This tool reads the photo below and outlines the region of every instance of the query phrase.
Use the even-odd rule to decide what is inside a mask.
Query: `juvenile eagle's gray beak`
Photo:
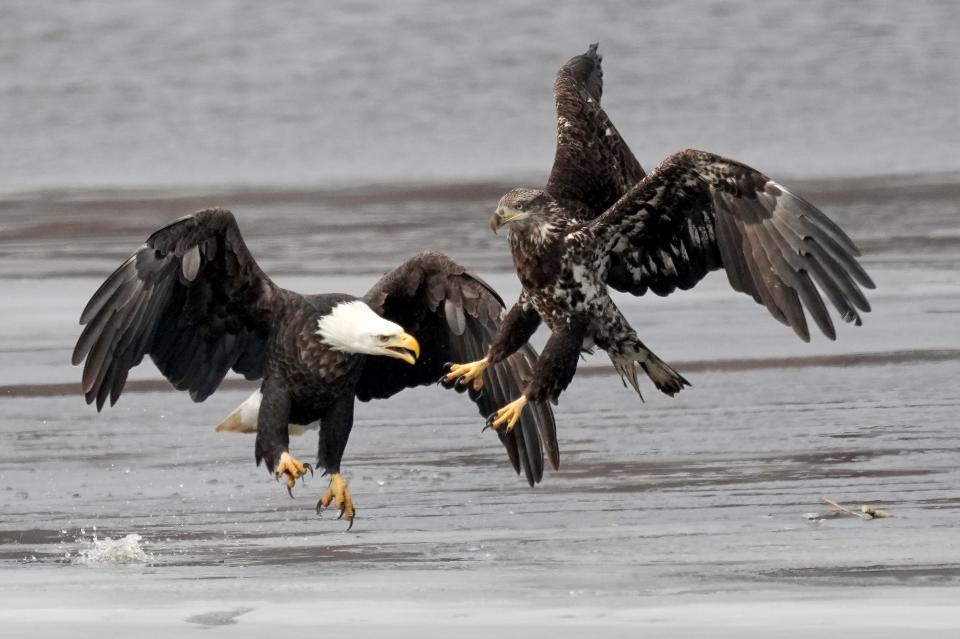
[[[386,355],[402,360],[411,365],[415,364],[416,359],[420,356],[420,346],[417,340],[410,334],[403,332],[398,335],[390,342],[383,346]]]
[[[502,224],[501,218],[499,211],[493,215],[490,221],[490,227],[492,232],[496,234],[498,229]]]
[[[513,209],[498,208],[496,212],[491,219],[490,224],[491,229],[495,234],[499,228],[516,220],[525,218],[527,214]]]

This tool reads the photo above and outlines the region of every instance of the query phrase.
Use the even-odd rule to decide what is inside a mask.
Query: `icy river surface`
[[[505,185],[304,191],[40,193],[4,200],[0,271],[5,311],[0,317],[0,438],[0,626],[5,636],[97,636],[122,632],[156,636],[198,631],[264,636],[283,623],[358,636],[488,636],[493,632],[564,637],[602,630],[609,636],[634,636],[641,628],[661,636],[872,636],[954,636],[960,626],[960,487],[957,380],[960,376],[960,220],[955,183],[863,181],[797,185],[848,229],[864,250],[864,265],[878,283],[864,327],[839,326],[839,340],[802,343],[716,273],[693,291],[663,299],[617,298],[646,342],[694,384],[673,400],[646,387],[645,404],[623,387],[601,355],[588,358],[557,410],[562,465],[533,490],[512,472],[502,448],[462,396],[429,387],[361,406],[343,465],[360,514],[351,533],[333,515],[317,516],[313,506],[326,484],[319,476],[296,488],[294,500],[254,461],[252,437],[214,433],[212,427],[250,392],[237,380],[202,404],[153,382],[161,377],[150,362],[135,370],[131,391],[101,415],[83,403],[70,357],[80,310],[101,279],[157,225],[206,204],[233,207],[254,254],[278,283],[296,290],[363,293],[383,271],[428,245],[445,251],[486,277],[509,300],[519,292],[503,239],[489,234],[484,221]],[[867,503],[893,514],[887,519],[812,519],[825,496],[855,508]],[[315,434],[294,440],[293,451],[309,458],[316,449]]]

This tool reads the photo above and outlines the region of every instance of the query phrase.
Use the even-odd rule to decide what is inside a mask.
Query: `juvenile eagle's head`
[[[370,355],[380,355],[400,359],[412,365],[420,354],[420,346],[416,339],[404,331],[400,325],[378,316],[364,301],[356,300],[337,304],[330,313],[318,320],[317,334],[323,338],[323,343],[335,350],[352,353]]]
[[[490,222],[491,229],[495,232],[502,226],[513,224],[519,229],[532,222],[544,222],[553,212],[555,201],[541,189],[515,188],[510,191],[501,198],[496,211]]]

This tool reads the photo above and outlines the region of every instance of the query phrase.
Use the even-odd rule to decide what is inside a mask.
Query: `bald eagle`
[[[480,357],[496,333],[504,303],[490,286],[441,253],[424,251],[383,276],[363,298],[344,294],[303,295],[278,287],[262,271],[246,247],[232,212],[210,208],[182,218],[154,232],[96,291],[81,314],[82,331],[72,356],[74,366],[85,361],[81,382],[86,401],[101,409],[109,397],[111,405],[120,397],[130,369],[148,355],[176,389],[188,391],[193,401],[202,401],[215,391],[230,369],[250,379],[263,379],[260,390],[240,408],[240,420],[256,427],[255,460],[286,481],[288,492],[311,467],[289,454],[288,425],[320,422],[318,461],[330,474],[330,486],[317,505],[318,513],[333,502],[352,527],[356,511],[341,472],[341,462],[353,422],[354,401],[387,398],[407,388],[434,383],[450,360]],[[531,486],[543,477],[543,452],[554,469],[559,459],[553,414],[542,402],[525,414],[516,433],[500,435],[515,471],[523,470]],[[484,417],[519,391],[538,355],[527,344],[486,374],[486,390],[470,394]]]
[[[649,291],[662,296],[693,287],[712,271],[723,268],[733,289],[748,294],[806,342],[810,339],[804,308],[828,339],[837,335],[820,292],[825,294],[846,321],[861,325],[861,313],[871,309],[860,287],[875,287],[855,258],[860,254],[851,239],[821,211],[777,182],[741,163],[702,151],[684,150],[671,155],[647,175],[600,105],[602,89],[601,57],[593,44],[586,53],[572,58],[557,73],[554,86],[557,118],[557,147],[552,171],[544,189],[515,188],[503,196],[491,221],[493,231],[507,225],[514,264],[523,288],[519,300],[508,313],[484,359],[453,365],[444,380],[477,389],[483,388],[483,372],[516,351],[544,321],[552,333],[521,396],[489,417],[490,426],[513,428],[527,403],[557,398],[573,379],[581,350],[595,345],[606,351],[622,379],[639,393],[638,369],[647,374],[658,389],[672,396],[690,383],[645,346],[610,297],[608,288],[640,296]]]

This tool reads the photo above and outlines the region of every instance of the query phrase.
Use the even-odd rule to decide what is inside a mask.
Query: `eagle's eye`
[[[522,211],[524,208],[524,204],[522,203],[517,203],[515,208],[519,211]]]
[[[380,335],[376,337],[381,343],[385,343],[389,341],[390,341],[391,337],[390,335]]]

